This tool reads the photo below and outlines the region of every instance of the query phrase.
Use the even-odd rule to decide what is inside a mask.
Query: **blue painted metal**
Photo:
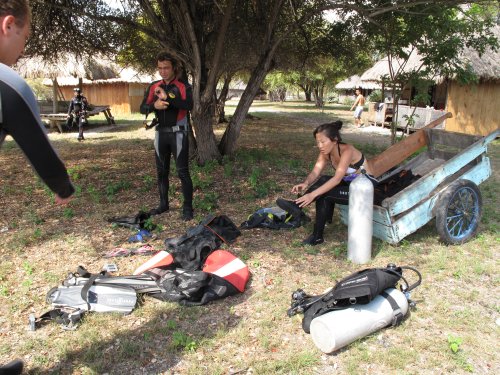
[[[491,174],[490,159],[486,156],[487,144],[500,135],[498,130],[475,142],[464,150],[446,161],[442,159],[442,163],[408,187],[394,196],[383,201],[381,206],[374,206],[373,217],[373,236],[392,244],[396,244],[410,234],[415,232],[435,217],[435,207],[439,200],[440,196],[452,182],[461,179],[467,179],[478,185],[488,179]],[[413,167],[425,162],[430,156],[430,152],[419,156],[405,165]],[[342,222],[347,225],[348,219],[348,205],[338,205]],[[457,235],[466,236],[467,232],[463,231]]]

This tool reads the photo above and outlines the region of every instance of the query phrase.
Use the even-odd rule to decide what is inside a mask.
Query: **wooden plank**
[[[414,153],[427,144],[427,138],[424,129],[428,129],[436,126],[446,119],[450,117],[451,113],[446,113],[446,114],[428,124],[418,131],[407,137],[403,140],[391,146],[383,152],[368,161],[373,174],[375,177],[379,177],[390,169],[398,165]]]

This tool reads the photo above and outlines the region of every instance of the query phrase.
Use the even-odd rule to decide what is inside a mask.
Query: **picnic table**
[[[67,119],[67,113],[50,113],[48,114],[40,114],[41,119],[49,122],[50,128],[57,128],[61,134],[62,132],[62,123],[65,123]],[[86,118],[93,116],[103,113],[105,117],[108,124],[113,126],[115,123],[114,118],[111,113],[110,106],[108,105],[96,105],[91,107],[92,109],[86,112]]]

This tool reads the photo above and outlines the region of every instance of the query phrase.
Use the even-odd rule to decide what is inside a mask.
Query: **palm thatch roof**
[[[158,74],[153,75],[140,73],[132,68],[128,67],[126,68],[122,68],[113,78],[91,80],[85,78],[81,80],[83,84],[94,84],[94,85],[114,83],[149,83],[155,80],[162,79]],[[71,76],[58,76],[57,81],[58,85],[62,87],[67,86],[77,86],[79,83],[79,78]],[[47,78],[42,81],[43,85],[51,86],[54,80]]]
[[[359,75],[354,75],[350,77],[349,77],[338,83],[335,87],[337,89],[341,89],[346,90],[358,88],[367,89],[381,89],[381,85],[376,82],[370,81],[362,81]]]
[[[495,49],[489,48],[481,55],[475,50],[471,48],[465,48],[461,53],[459,59],[469,66],[472,71],[479,79],[484,81],[493,80],[500,80],[500,49]],[[390,76],[389,65],[389,59],[386,57],[377,62],[370,68],[363,73],[359,79],[362,81],[382,82],[384,76]],[[408,61],[393,59],[392,63],[395,73],[401,69],[404,72],[408,72],[420,70],[424,68],[422,58],[415,49],[410,55]],[[500,40],[500,26],[496,26],[491,30],[499,42]],[[445,78],[440,76],[440,72],[434,72],[435,74],[431,79],[439,82]]]
[[[102,56],[82,57],[78,57],[72,54],[68,54],[63,56],[58,57],[56,61],[50,62],[39,57],[35,57],[20,59],[14,68],[19,74],[25,78],[47,78],[54,79],[61,76],[69,76],[89,79],[93,80],[114,78],[117,77],[120,69],[114,62]]]
[[[388,57],[385,57],[378,61],[370,68],[363,73],[360,78],[361,81],[376,82],[382,82],[385,77],[391,76],[390,71],[390,66]],[[421,69],[423,63],[420,55],[416,51],[412,51],[409,55],[409,58],[406,60],[394,58],[392,60],[392,67],[394,74],[398,74],[398,72],[407,72],[419,70]]]
[[[471,48],[466,48],[461,55],[461,59],[467,63],[475,74],[483,81],[496,80],[500,80],[500,49],[494,50],[490,48],[488,49],[481,55],[475,50]],[[492,29],[493,33],[500,43],[500,26],[497,26]]]
[[[61,56],[56,62],[51,62],[45,61],[38,57],[20,59],[14,68],[19,74],[25,78],[46,78],[43,82],[46,85],[51,85],[56,78],[59,86],[74,86],[78,85],[80,80],[84,84],[92,84],[115,83],[123,82],[130,83],[147,83],[160,78],[159,76],[141,73],[130,67],[122,67],[111,60],[102,56],[79,58],[74,55]]]

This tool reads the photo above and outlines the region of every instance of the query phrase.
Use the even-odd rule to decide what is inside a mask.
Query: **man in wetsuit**
[[[77,141],[81,141],[85,139],[83,135],[83,127],[87,122],[86,116],[86,112],[89,108],[88,102],[86,97],[82,93],[80,88],[75,88],[74,91],[75,92],[74,96],[70,102],[68,110],[67,119],[66,125],[68,129],[72,127],[72,123],[74,118],[79,130]]]
[[[192,204],[193,194],[193,186],[189,171],[189,149],[187,112],[193,108],[192,89],[188,83],[178,79],[179,65],[176,59],[166,53],[160,53],[157,58],[157,65],[161,80],[152,82],[145,92],[144,98],[140,108],[141,113],[146,115],[154,111],[159,124],[155,127],[155,155],[160,202],[159,206],[148,213],[152,215],[160,214],[169,210],[168,196],[169,184],[169,170],[171,155],[174,157],[178,176],[181,182],[183,197],[182,219],[187,221],[193,219],[193,208]]]
[[[14,65],[22,53],[30,30],[31,14],[27,0],[1,0],[0,5],[0,147],[7,134],[13,138],[27,157],[40,177],[55,194],[55,202],[59,204],[65,204],[69,202],[74,190],[64,165],[50,144],[40,119],[39,111],[34,94],[24,80],[13,70],[9,66]]]

